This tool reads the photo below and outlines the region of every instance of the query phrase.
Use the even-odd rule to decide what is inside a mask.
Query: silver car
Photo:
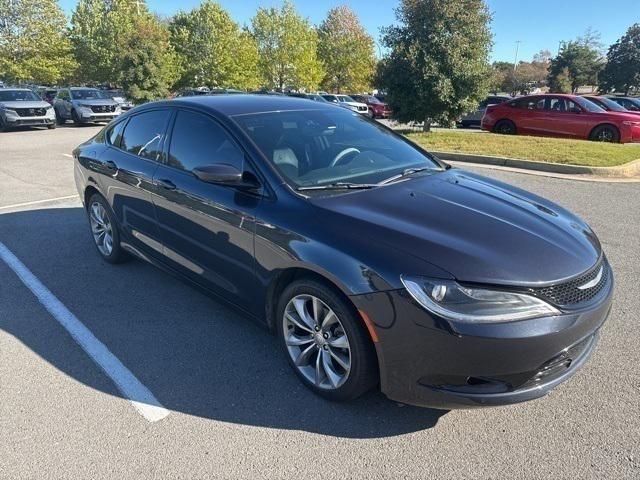
[[[495,96],[490,96],[481,102],[476,110],[465,115],[457,122],[464,128],[469,128],[473,126],[481,127],[481,121],[488,106],[500,104],[513,98],[509,96],[499,95],[493,95]]]
[[[95,122],[108,122],[122,113],[119,103],[102,91],[94,88],[82,87],[70,87],[59,90],[54,100],[53,104],[56,116],[59,124],[64,124],[67,120],[71,120],[76,124]]]
[[[4,131],[12,127],[25,126],[46,126],[51,129],[55,128],[56,124],[56,119],[54,111],[50,104],[42,100],[31,90],[24,88],[3,88],[0,92],[0,131]]]
[[[352,98],[346,95],[338,94],[322,94],[322,97],[329,102],[337,104],[342,107],[361,114],[367,115],[369,112],[368,107],[365,103],[357,102]]]

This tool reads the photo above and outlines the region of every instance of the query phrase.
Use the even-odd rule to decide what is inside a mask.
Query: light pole
[[[518,58],[519,51],[519,47],[522,42],[523,41],[517,40],[516,42],[516,46],[514,64],[514,72],[516,71]]]

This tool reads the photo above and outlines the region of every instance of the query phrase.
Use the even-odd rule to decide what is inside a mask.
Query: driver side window
[[[181,109],[177,114],[171,138],[167,162],[169,166],[190,172],[195,168],[219,163],[231,165],[244,172],[244,154],[235,143],[215,121],[206,115]]]

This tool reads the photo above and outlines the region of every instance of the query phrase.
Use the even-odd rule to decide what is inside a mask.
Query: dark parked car
[[[370,116],[373,118],[389,118],[391,112],[387,104],[381,101],[376,97],[372,95],[350,95],[355,101],[366,104],[368,107]]]
[[[593,351],[612,302],[613,275],[597,237],[585,222],[554,203],[503,183],[449,167],[413,143],[365,117],[333,106],[290,97],[242,95],[198,97],[146,104],[126,113],[74,151],[76,185],[87,212],[96,249],[106,262],[119,263],[132,254],[171,271],[241,309],[276,333],[287,359],[304,384],[329,400],[351,400],[378,384],[389,398],[405,403],[442,408],[508,404],[542,396],[575,373]]]
[[[640,98],[632,97],[616,97],[612,96],[610,97],[606,97],[617,103],[626,109],[630,111],[636,112],[640,111]]]
[[[495,95],[488,97],[479,104],[476,110],[465,115],[457,122],[464,128],[469,128],[473,126],[481,126],[481,121],[486,111],[487,107],[494,105],[498,105],[504,102],[512,99],[512,97],[506,96]]]
[[[598,106],[604,110],[608,112],[615,112],[628,114],[630,113],[640,115],[640,111],[634,111],[628,110],[618,103],[607,97],[602,96],[598,96],[584,95],[583,98],[590,101]]]
[[[482,129],[503,134],[517,134],[574,138],[616,143],[640,142],[640,119],[631,113],[607,112],[594,103],[579,96],[573,95],[548,94],[525,96],[497,105],[487,107],[482,123]]]
[[[287,97],[288,96],[307,99],[319,102],[327,103],[327,101],[322,95],[315,93],[304,93],[294,92],[291,92],[287,93]]]

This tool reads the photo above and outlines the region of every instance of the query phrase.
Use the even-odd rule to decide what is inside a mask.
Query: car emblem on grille
[[[35,114],[35,110],[33,109],[29,109],[29,112],[31,115]]]
[[[593,287],[597,285],[600,281],[602,277],[603,273],[603,267],[601,267],[598,273],[595,278],[588,282],[582,285],[577,287],[577,289],[581,290],[585,290]]]

